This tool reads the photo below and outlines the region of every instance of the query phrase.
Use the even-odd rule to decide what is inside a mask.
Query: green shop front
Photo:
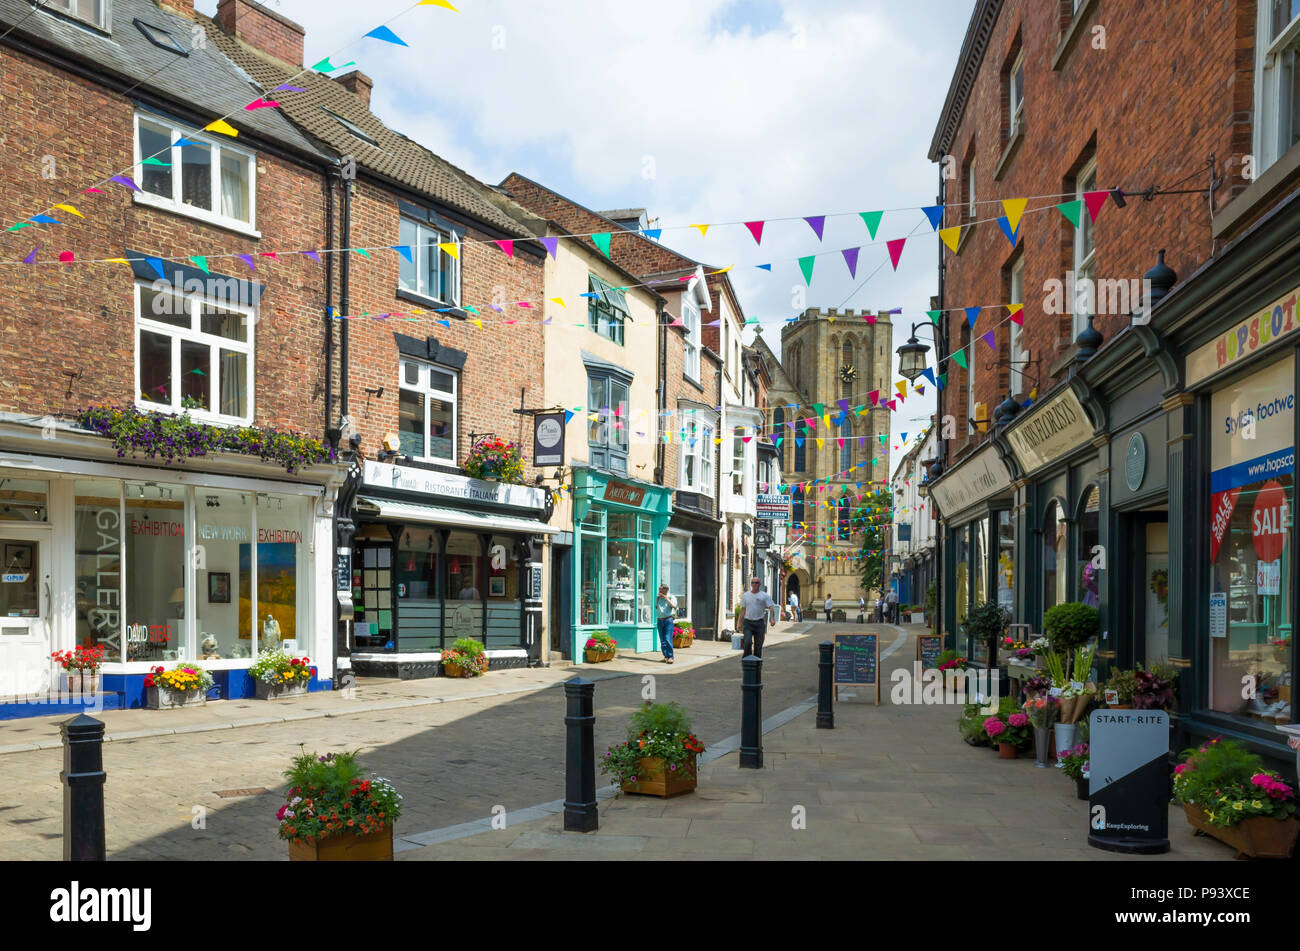
[[[583,656],[583,645],[595,630],[607,630],[621,648],[644,652],[658,650],[654,605],[657,596],[661,537],[672,515],[672,489],[625,477],[619,479],[590,468],[575,468],[573,481],[574,509],[575,582],[572,657],[578,662]]]

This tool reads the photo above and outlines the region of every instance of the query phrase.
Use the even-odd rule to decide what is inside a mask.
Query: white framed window
[[[966,343],[967,377],[967,409],[968,433],[974,434],[979,431],[975,424],[976,420],[975,384],[976,376],[977,353],[974,334],[963,329],[963,337]]]
[[[402,289],[447,306],[460,306],[460,263],[457,257],[442,248],[441,244],[459,244],[459,236],[402,216],[399,226],[399,243],[411,249],[411,261],[401,255],[399,270],[399,285]]]
[[[402,453],[420,460],[456,465],[458,376],[456,371],[441,366],[403,359],[400,366],[399,395],[399,430]]]
[[[253,153],[212,137],[177,126],[159,118],[137,114],[135,118],[135,160],[138,170],[140,191],[132,192],[136,201],[256,236],[256,162]]]
[[[686,376],[695,381],[700,379],[700,310],[691,298],[691,292],[683,293],[681,306],[682,322],[686,330],[685,343],[685,355],[684,372]]]
[[[1095,242],[1092,221],[1085,208],[1081,213],[1079,227],[1075,229],[1073,267],[1075,278],[1073,310],[1073,337],[1077,338],[1087,326],[1089,316],[1095,313]],[[1076,179],[1076,200],[1083,202],[1085,193],[1095,191],[1097,186],[1097,167],[1095,157],[1081,169]]]
[[[109,31],[109,17],[111,6],[111,0],[46,0],[44,8],[57,11],[90,24],[103,31]]]
[[[1023,370],[1029,358],[1028,351],[1023,348],[1023,328],[1014,321],[1009,321],[1009,360],[1010,364],[1009,383],[1010,393],[1015,396],[1023,392],[1024,377]],[[1010,304],[1023,304],[1024,272],[1024,260],[1023,255],[1012,267],[1010,275]]]
[[[1010,70],[1008,77],[1008,92],[1009,138],[1015,138],[1021,128],[1024,104],[1023,96],[1024,88],[1024,54],[1022,50],[1017,56]]]
[[[700,493],[711,497],[713,493],[714,441],[715,423],[711,418],[700,418],[697,414],[687,412],[682,429],[682,439],[680,487],[685,490]]]
[[[1300,141],[1300,0],[1259,0],[1256,51],[1256,69],[1254,151],[1257,157],[1256,175],[1272,165]]]
[[[135,283],[135,372],[136,404],[141,410],[184,412],[204,421],[237,424],[250,424],[253,416],[254,359],[254,308],[197,296],[177,294],[171,288],[139,282]]]
[[[745,454],[746,444],[744,440],[744,427],[736,427],[733,434],[732,477],[732,494],[737,495],[743,495],[745,488]]]

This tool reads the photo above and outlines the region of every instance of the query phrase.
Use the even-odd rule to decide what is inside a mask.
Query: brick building
[[[1154,20],[1141,5],[1090,2],[1049,4],[979,0],[974,11],[928,156],[939,165],[944,224],[957,250],[942,249],[936,372],[947,375],[939,407],[941,447],[930,468],[932,497],[939,507],[943,569],[940,620],[955,647],[987,660],[987,650],[960,635],[970,605],[992,599],[1039,632],[1048,608],[1078,601],[1099,608],[1099,671],[1138,664],[1165,665],[1179,676],[1178,744],[1198,735],[1233,733],[1263,752],[1284,756],[1274,725],[1293,722],[1290,694],[1295,665],[1285,616],[1293,613],[1295,520],[1273,518],[1293,506],[1295,360],[1292,313],[1300,277],[1295,267],[1300,121],[1290,107],[1290,64],[1300,46],[1300,10],[1289,4],[1173,2]],[[1243,675],[1264,686],[1258,697],[1241,697]],[[1259,442],[1242,440],[1253,421],[1266,430]],[[1023,207],[1023,219],[1009,241],[1010,219]]]

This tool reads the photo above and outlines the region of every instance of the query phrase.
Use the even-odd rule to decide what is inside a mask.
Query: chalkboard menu
[[[942,651],[942,637],[938,635],[924,635],[917,638],[917,658],[921,663],[922,670],[936,668],[938,664],[938,658]]]
[[[837,695],[839,685],[862,685],[875,687],[876,703],[879,703],[878,645],[877,634],[834,634],[835,652],[834,681],[837,686]]]

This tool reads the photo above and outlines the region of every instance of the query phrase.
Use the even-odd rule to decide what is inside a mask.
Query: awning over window
[[[359,514],[371,514],[386,519],[437,524],[486,532],[495,531],[534,534],[558,534],[560,529],[535,519],[475,512],[409,502],[399,502],[371,497],[359,496],[356,503],[359,510],[366,509],[371,511],[359,511]]]

